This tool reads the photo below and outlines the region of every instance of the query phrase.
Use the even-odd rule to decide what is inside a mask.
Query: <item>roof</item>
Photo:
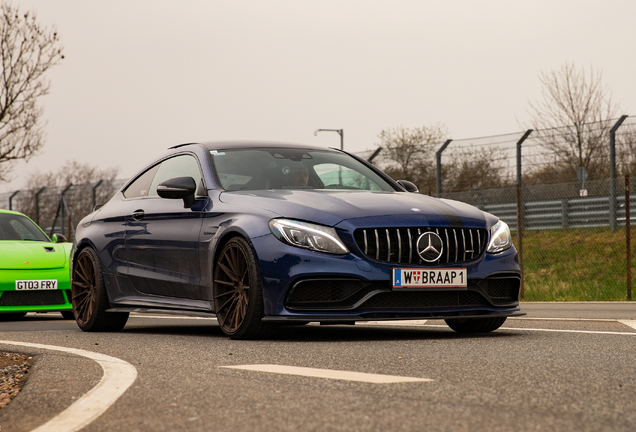
[[[0,213],[13,214],[24,216],[25,216],[24,214],[16,211],[8,210],[4,209],[0,209]]]
[[[319,146],[294,143],[277,142],[269,141],[240,141],[221,141],[211,142],[189,143],[180,144],[169,148],[173,149],[190,145],[197,145],[202,146],[208,150],[232,149],[241,148],[294,148],[310,150],[319,150],[323,151],[332,149]]]

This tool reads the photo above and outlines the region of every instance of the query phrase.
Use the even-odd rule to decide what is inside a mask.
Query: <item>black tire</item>
[[[459,333],[482,333],[491,332],[499,328],[506,321],[506,317],[495,317],[491,318],[477,318],[455,319],[446,319],[445,321],[450,328]]]
[[[105,312],[109,307],[108,299],[103,278],[100,261],[95,251],[90,248],[85,248],[79,254],[73,265],[73,272],[71,288],[73,309],[75,314],[74,318],[81,329],[86,332],[117,331],[121,330],[125,325],[129,316],[129,312]]]
[[[248,242],[240,237],[234,237],[228,241],[219,254],[214,265],[213,278],[213,284],[214,302],[217,319],[224,334],[233,339],[254,339],[268,337],[274,329],[273,325],[262,321],[264,314],[264,306],[260,272],[256,258]]]
[[[21,319],[25,316],[26,316],[27,312],[16,312],[14,313],[4,313],[0,314],[0,321],[12,321]]]
[[[62,316],[65,320],[74,320],[75,318],[74,313],[71,309],[70,311],[60,311],[60,312]]]

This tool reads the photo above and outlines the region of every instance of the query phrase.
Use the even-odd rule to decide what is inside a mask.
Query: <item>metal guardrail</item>
[[[610,227],[610,196],[606,197],[574,198],[558,200],[527,201],[523,205],[524,230],[544,230],[570,228],[583,228]],[[517,231],[517,203],[509,203],[487,204],[479,207],[483,210],[495,215],[507,223],[512,231]],[[616,220],[618,226],[624,226],[626,221],[625,208],[625,196],[620,196],[616,198],[617,205]],[[630,195],[630,202],[636,201],[636,195]],[[630,216],[630,221],[636,221],[636,216]]]

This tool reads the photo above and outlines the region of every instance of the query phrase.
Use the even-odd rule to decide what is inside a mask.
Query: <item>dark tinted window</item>
[[[396,191],[393,187],[371,169],[347,154],[329,151],[311,150],[292,148],[266,148],[262,149],[235,149],[210,151],[222,187],[227,191],[270,189],[340,189],[374,191]]]
[[[156,173],[159,168],[159,165],[156,165],[148,170],[136,179],[133,183],[129,185],[123,193],[126,198],[138,198],[148,196],[150,185]]]
[[[0,213],[0,240],[36,241],[50,242],[49,238],[29,219],[20,215]]]

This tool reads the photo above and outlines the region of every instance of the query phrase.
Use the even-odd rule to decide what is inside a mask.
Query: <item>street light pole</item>
[[[330,131],[337,132],[340,136],[340,149],[343,150],[344,146],[343,140],[343,136],[344,134],[343,129],[319,129],[315,131],[314,132],[315,137],[319,131]]]

